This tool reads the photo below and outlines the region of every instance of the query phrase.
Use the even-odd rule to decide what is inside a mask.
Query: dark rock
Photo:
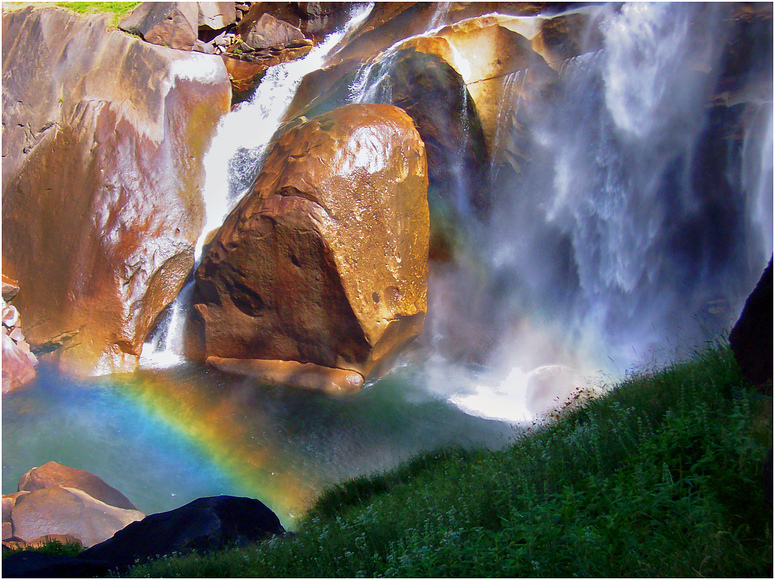
[[[45,554],[33,551],[20,551],[3,558],[2,565],[2,576],[9,578],[67,578],[90,577],[104,577],[109,569],[108,563],[95,560],[88,560],[77,557],[58,555]]]
[[[2,278],[2,299],[9,304],[18,293],[20,289],[17,282],[3,275]]]
[[[96,475],[80,469],[69,467],[51,461],[41,466],[33,468],[24,474],[20,479],[18,486],[18,491],[32,491],[54,487],[68,487],[78,489],[87,493],[94,498],[114,507],[137,510],[131,501],[120,492],[106,483]]]
[[[746,302],[740,317],[730,334],[729,341],[736,360],[744,376],[762,392],[768,395],[772,395],[773,367],[773,276],[772,271],[773,263],[771,258],[758,283]]]
[[[180,508],[171,511],[151,515],[124,528],[108,540],[86,550],[77,557],[86,562],[108,562],[110,569],[124,570],[136,562],[175,552],[180,553],[215,550],[230,544],[243,544],[261,540],[271,535],[281,535],[285,532],[277,516],[261,502],[254,499],[225,496],[218,496],[198,499]]]

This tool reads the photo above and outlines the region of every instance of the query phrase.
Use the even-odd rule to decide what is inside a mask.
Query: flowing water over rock
[[[51,460],[85,469],[114,484],[145,513],[176,507],[198,496],[225,493],[258,497],[277,512],[287,527],[322,488],[344,478],[390,467],[418,451],[449,443],[497,446],[575,387],[621,376],[633,367],[655,365],[686,354],[732,325],[772,252],[772,60],[733,82],[724,80],[724,47],[732,31],[726,5],[667,4],[587,7],[589,27],[580,37],[577,54],[551,65],[558,74],[550,79],[543,62],[540,99],[530,97],[537,70],[522,67],[505,76],[487,166],[491,211],[477,213],[470,203],[483,183],[464,174],[457,148],[449,160],[455,176],[453,260],[432,262],[424,332],[391,372],[349,398],[336,398],[280,387],[265,387],[184,361],[179,352],[169,360],[159,354],[175,352],[190,289],[182,292],[168,328],[145,347],[138,374],[77,382],[43,371],[32,389],[4,397],[3,492],[7,493],[26,469]],[[211,154],[207,156],[208,223],[198,248],[255,177],[268,143],[285,114],[265,110],[272,94],[287,105],[310,60],[274,68],[261,84],[255,98],[225,118]],[[396,92],[388,83],[400,61],[399,43],[357,70],[343,87],[344,102],[391,102]],[[471,139],[471,94],[462,83],[461,134]],[[442,5],[430,25],[436,35],[450,14]],[[243,126],[249,122],[269,125],[261,137]]]

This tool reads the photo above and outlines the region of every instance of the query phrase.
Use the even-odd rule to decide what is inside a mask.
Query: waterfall
[[[600,373],[615,380],[634,368],[663,364],[688,354],[731,326],[772,252],[772,80],[761,105],[751,95],[742,146],[729,145],[718,159],[721,138],[712,117],[731,113],[710,109],[729,21],[722,6],[668,3],[594,7],[604,42],[561,66],[555,94],[550,103],[526,103],[514,85],[524,82],[527,71],[516,72],[506,81],[497,137],[500,152],[514,139],[531,160],[520,172],[493,167],[496,210],[489,225],[477,234],[467,261],[483,265],[478,270],[445,272],[430,299],[428,330],[439,334],[438,308],[452,346],[468,335],[494,336],[492,354],[479,366],[449,360],[426,373],[428,388],[475,415],[519,421],[535,412],[529,400],[536,395],[537,375],[549,377],[540,387],[560,398]],[[519,111],[530,121],[511,124]],[[434,335],[433,345],[444,342]],[[569,372],[554,373],[556,366]]]
[[[205,210],[205,225],[195,245],[195,270],[201,260],[205,242],[209,234],[220,226],[241,198],[248,193],[263,164],[270,143],[281,123],[300,83],[307,74],[322,67],[327,56],[349,32],[363,22],[373,7],[373,3],[354,6],[350,17],[344,28],[329,35],[301,59],[270,67],[250,99],[237,105],[220,120],[216,133],[203,160],[205,175],[203,194]],[[171,306],[170,313],[154,335],[144,344],[139,363],[142,368],[166,368],[183,362],[185,319],[190,309],[194,280],[187,283]]]

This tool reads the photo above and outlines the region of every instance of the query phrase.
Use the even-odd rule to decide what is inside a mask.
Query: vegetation
[[[756,393],[742,380],[729,347],[712,347],[688,361],[659,372],[631,376],[606,396],[568,407],[548,424],[534,427],[508,448],[498,452],[449,450],[423,455],[387,474],[353,480],[328,491],[310,512],[296,534],[245,547],[235,547],[211,554],[168,557],[131,569],[131,576],[248,576],[252,577],[483,576],[673,576],[772,576],[772,489],[766,485],[763,467],[772,444],[772,399]]]
[[[83,546],[78,542],[71,542],[63,543],[57,540],[46,541],[43,545],[36,547],[25,547],[14,550],[3,548],[3,559],[12,554],[19,551],[34,551],[49,555],[68,556],[75,556],[83,551]]]
[[[73,11],[82,14],[109,13],[113,15],[111,25],[115,27],[125,16],[142,2],[57,2],[56,5]]]

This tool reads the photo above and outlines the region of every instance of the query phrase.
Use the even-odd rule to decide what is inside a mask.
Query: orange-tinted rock
[[[68,370],[79,373],[133,371],[143,343],[159,312],[174,299],[193,265],[193,248],[203,223],[202,185],[204,174],[201,162],[221,115],[230,109],[230,86],[221,58],[157,47],[117,31],[107,31],[105,16],[80,17],[59,8],[27,8],[3,14],[3,191],[2,199],[3,271],[25,288],[13,302],[25,316],[25,335],[33,348],[58,336],[73,336],[67,346],[49,355]]]
[[[18,491],[33,491],[53,487],[66,487],[78,489],[87,493],[91,496],[109,505],[125,509],[138,509],[122,493],[110,486],[97,476],[86,471],[66,466],[51,461],[41,466],[33,468],[24,474],[20,479],[18,486]]]
[[[295,361],[223,358],[210,356],[205,360],[208,364],[224,372],[248,376],[266,384],[277,384],[313,390],[318,390],[330,393],[349,393],[359,391],[363,384],[363,377],[355,371],[326,367],[309,363],[300,363]]]
[[[488,181],[489,159],[484,136],[476,107],[460,74],[446,61],[431,50],[452,55],[448,43],[442,38],[417,38],[406,42],[384,58],[366,68],[368,75],[363,85],[369,88],[365,101],[392,104],[401,108],[409,114],[426,146],[430,189],[429,193],[432,211],[437,200],[453,213],[473,213],[483,219],[487,214],[490,204]],[[353,86],[364,80],[363,71],[357,71],[353,61],[345,61],[308,75],[302,82],[291,106],[292,114],[310,118],[342,105],[351,97]]]
[[[289,360],[357,371],[365,377],[421,331],[427,302],[428,223],[426,150],[410,118],[400,109],[387,105],[351,105],[317,117],[284,134],[273,147],[252,191],[226,219],[197,270],[192,331],[188,336],[191,353],[201,359],[208,357]]]
[[[455,56],[454,62],[449,63],[461,74],[476,107],[490,155],[497,162],[502,160],[502,153],[499,149],[498,136],[499,121],[504,103],[514,102],[518,99],[540,101],[546,86],[556,80],[557,75],[533,49],[529,40],[523,36],[501,25],[500,18],[493,16],[486,16],[444,28],[439,34],[449,43]],[[512,77],[516,72],[520,78]]]

